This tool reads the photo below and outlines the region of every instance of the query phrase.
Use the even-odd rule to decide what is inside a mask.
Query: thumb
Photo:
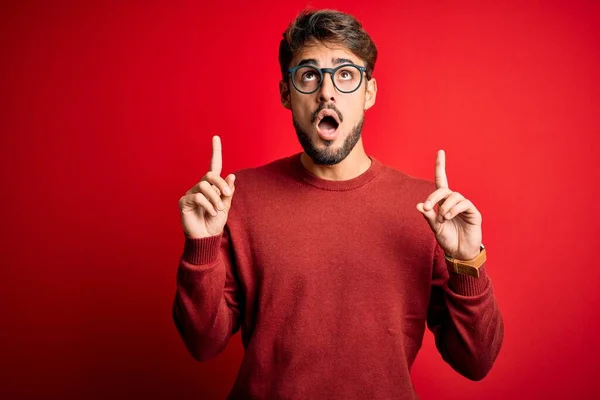
[[[418,203],[416,206],[417,210],[422,213],[422,214],[429,224],[431,228],[436,233],[439,225],[439,223],[437,220],[437,214],[433,207],[429,210],[424,210],[424,208],[423,203]]]
[[[226,182],[229,186],[231,188],[232,194],[228,196],[222,196],[222,200],[228,210],[231,206],[232,200],[233,195],[235,191],[235,187],[234,183],[235,179],[235,175],[233,174],[229,174],[225,179]]]

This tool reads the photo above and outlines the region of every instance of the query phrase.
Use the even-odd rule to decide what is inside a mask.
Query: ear
[[[365,101],[364,109],[365,111],[372,107],[375,103],[377,91],[377,83],[374,77],[373,79],[367,81],[367,87]]]
[[[290,93],[289,86],[287,82],[282,80],[279,84],[280,96],[280,100],[282,105],[286,108],[291,110]]]

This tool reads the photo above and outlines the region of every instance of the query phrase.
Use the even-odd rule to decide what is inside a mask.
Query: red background
[[[386,5],[361,0],[235,4],[224,2],[177,4],[165,1],[93,2],[3,2],[0,9],[1,224],[1,398],[117,398],[121,397],[223,399],[231,386],[243,353],[238,333],[221,356],[199,364],[187,353],[170,318],[177,263],[183,244],[177,200],[208,170],[213,133],[223,137],[224,176],[239,168],[256,166],[301,150],[292,128],[290,112],[279,105],[277,47],[286,24],[306,5],[341,9],[357,15],[377,44],[381,54],[375,69],[379,90],[376,106],[368,112],[363,136],[366,150],[389,166],[432,181],[436,150],[446,149],[449,186],[470,198],[483,214],[483,239],[489,250],[489,269],[506,324],[505,344],[490,375],[481,382],[470,382],[450,369],[436,352],[429,331],[412,372],[421,399],[501,399],[592,398],[598,395],[599,350],[598,190],[600,63],[600,2],[401,2]]]

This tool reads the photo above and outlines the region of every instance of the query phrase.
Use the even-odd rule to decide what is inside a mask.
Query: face
[[[374,104],[377,89],[375,79],[367,80],[364,72],[360,88],[351,93],[342,93],[334,86],[329,73],[323,73],[323,82],[318,90],[310,94],[304,94],[295,89],[290,79],[280,82],[281,103],[292,112],[293,124],[302,147],[315,164],[326,165],[335,165],[347,157],[360,139],[364,116],[364,112]],[[291,61],[290,68],[302,64],[310,65],[320,68],[334,68],[340,65],[350,63],[365,67],[364,62],[344,47],[337,45],[312,42],[300,51]],[[317,78],[313,75],[305,75],[308,80]],[[340,75],[343,79],[349,75],[343,73]]]

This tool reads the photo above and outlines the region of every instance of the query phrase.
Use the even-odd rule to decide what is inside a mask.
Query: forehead
[[[364,63],[358,56],[342,45],[330,43],[324,43],[313,40],[307,43],[292,59],[290,66],[296,66],[301,60],[312,59],[316,60],[317,64],[322,67],[325,66],[332,66],[335,59],[347,59],[360,66],[364,66]]]

